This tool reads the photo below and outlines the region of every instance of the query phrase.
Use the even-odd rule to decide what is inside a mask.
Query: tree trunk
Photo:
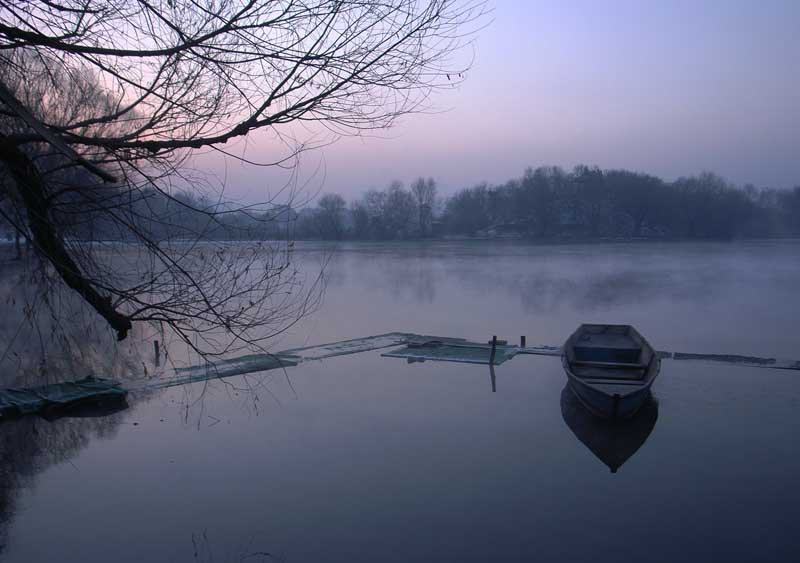
[[[110,296],[102,296],[85,276],[69,254],[49,217],[45,185],[38,170],[28,157],[14,144],[0,140],[0,160],[5,162],[16,184],[27,213],[31,233],[36,243],[37,250],[51,263],[65,283],[80,294],[109,324],[116,331],[119,340],[124,339],[132,326],[130,318],[117,311],[112,305]]]

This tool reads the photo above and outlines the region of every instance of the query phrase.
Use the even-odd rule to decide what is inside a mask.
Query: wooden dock
[[[487,342],[473,342],[466,339],[399,332],[378,335],[280,351],[274,354],[256,354],[210,362],[200,365],[158,372],[153,377],[126,387],[121,383],[99,378],[89,378],[79,381],[21,389],[0,389],[0,418],[40,412],[45,409],[59,408],[105,400],[111,397],[123,397],[129,392],[153,390],[296,366],[300,363],[393,348],[380,354],[385,357],[405,359],[410,362],[423,361],[442,361],[497,366],[520,355],[562,356],[561,346],[527,345],[524,336],[520,338],[520,346],[495,338]],[[730,354],[710,354],[658,351],[660,358],[669,360],[720,363],[741,367],[800,370],[800,361]]]

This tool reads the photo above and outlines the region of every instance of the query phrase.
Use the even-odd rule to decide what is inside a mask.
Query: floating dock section
[[[105,379],[90,376],[81,380],[27,388],[13,388],[0,390],[0,420],[18,417],[29,414],[36,414],[78,407],[90,404],[117,403],[125,400],[128,392],[120,383]]]
[[[509,345],[506,341],[494,339],[485,343],[472,342],[461,338],[442,337],[399,332],[393,332],[379,335],[281,351],[274,354],[257,354],[222,360],[156,374],[146,382],[127,387],[118,382],[100,378],[90,377],[77,381],[28,388],[0,389],[0,420],[58,409],[66,409],[81,405],[123,400],[129,392],[153,390],[295,366],[303,362],[393,348],[383,353],[384,357],[405,359],[409,362],[442,361],[497,366],[519,355],[561,356],[562,348],[555,346],[539,346]],[[800,370],[800,361],[748,356],[670,352],[658,351],[662,359],[699,361],[751,367],[793,370]]]

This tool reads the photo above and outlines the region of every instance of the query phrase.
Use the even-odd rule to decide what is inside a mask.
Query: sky
[[[337,192],[352,200],[371,187],[384,187],[395,179],[408,183],[418,176],[434,177],[443,195],[485,181],[495,185],[521,175],[527,166],[584,164],[649,172],[667,180],[711,170],[735,183],[774,187],[800,186],[800,0],[722,1],[599,1],[565,0],[548,2],[492,0],[491,22],[474,40],[474,64],[459,88],[436,93],[430,102],[438,113],[406,115],[397,126],[374,137],[348,138],[304,155],[298,175],[307,194]],[[227,193],[256,201],[276,192],[287,178],[266,169],[216,161],[213,166],[226,178]],[[247,141],[246,156],[269,160],[274,148],[256,138]]]

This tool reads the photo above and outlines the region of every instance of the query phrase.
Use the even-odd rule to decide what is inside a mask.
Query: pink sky
[[[493,22],[477,37],[474,66],[460,88],[436,94],[431,101],[443,114],[406,116],[399,125],[375,138],[345,138],[331,146],[304,154],[300,177],[309,182],[305,192],[338,192],[351,199],[371,187],[383,187],[396,178],[407,183],[419,175],[435,177],[443,194],[484,181],[497,184],[521,175],[526,166],[557,164],[569,168],[578,163],[646,171],[670,179],[711,169],[736,183],[780,187],[800,185],[800,2],[793,1],[573,1],[549,2],[494,0]],[[276,191],[286,176],[232,161],[226,167],[227,196],[254,201]],[[261,160],[274,159],[275,147],[257,135],[248,140],[246,156]],[[221,171],[224,165],[216,158],[201,161]],[[322,163],[325,176],[311,174]]]

